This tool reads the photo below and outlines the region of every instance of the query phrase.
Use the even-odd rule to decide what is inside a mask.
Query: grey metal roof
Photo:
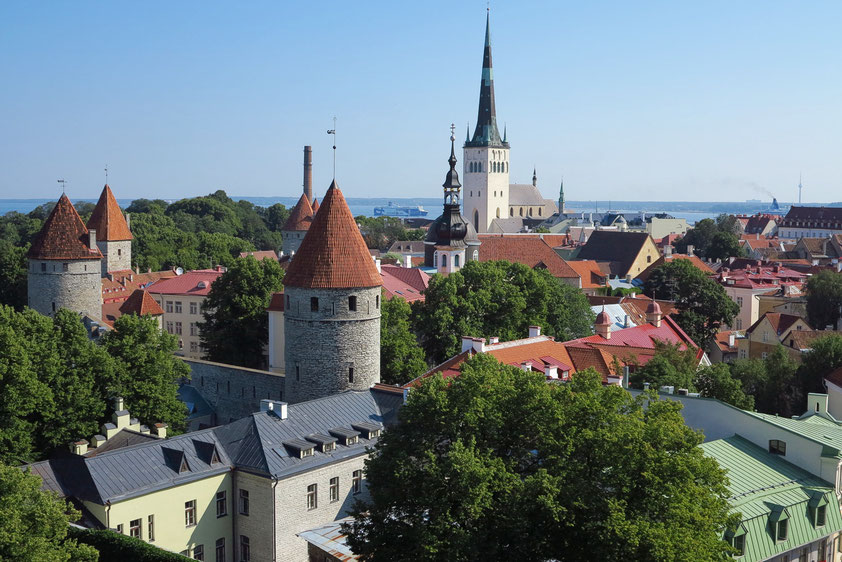
[[[509,205],[514,206],[537,206],[552,205],[553,202],[544,199],[537,187],[531,184],[509,184]]]

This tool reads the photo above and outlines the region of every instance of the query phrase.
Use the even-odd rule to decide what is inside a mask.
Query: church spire
[[[455,125],[451,123],[451,134],[450,138],[451,142],[451,154],[448,160],[451,169],[447,173],[445,181],[442,185],[444,189],[445,204],[459,206],[459,198],[461,185],[456,168],[457,160],[455,154]]]
[[[559,194],[558,206],[559,210],[559,214],[566,213],[564,208],[565,204],[565,200],[563,186],[563,178],[562,176]]]
[[[533,186],[537,186],[537,174],[536,169],[534,166],[533,171],[532,184]]]
[[[472,140],[465,146],[488,146],[503,147],[507,144],[501,139],[496,120],[496,109],[493,80],[493,72],[490,39],[490,12],[487,17],[480,94],[477,123]]]

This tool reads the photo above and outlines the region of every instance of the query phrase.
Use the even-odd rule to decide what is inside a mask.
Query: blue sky
[[[347,197],[438,197],[447,168],[449,123],[456,122],[459,142],[476,119],[486,2],[179,2],[4,2],[0,3],[0,198],[54,197],[61,193],[55,179],[65,177],[71,197],[95,197],[101,188],[107,163],[116,197],[185,197],[223,188],[234,195],[289,196],[300,194],[302,146],[314,146],[314,184],[320,196],[331,181],[331,117],[338,117],[338,181]],[[804,173],[804,201],[842,201],[842,2],[730,1],[698,2],[494,2],[491,13],[498,119],[509,126],[512,182],[528,182],[535,165],[544,196],[554,197],[563,174],[568,199],[683,200],[744,200],[772,193],[785,202],[795,199],[799,171]]]

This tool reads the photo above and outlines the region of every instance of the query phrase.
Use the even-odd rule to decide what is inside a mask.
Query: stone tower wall
[[[97,245],[104,257],[102,261],[101,276],[105,277],[108,272],[114,271],[131,269],[131,240],[125,240],[123,241],[97,241]]]
[[[285,318],[285,400],[292,403],[323,397],[347,390],[365,390],[380,380],[380,345],[381,287],[353,289],[309,289],[285,287]],[[357,301],[357,311],[349,311],[349,299],[353,295]],[[318,298],[318,312],[311,311],[311,298]],[[349,368],[353,368],[353,382],[349,381]]]
[[[289,255],[293,252],[298,252],[300,246],[307,232],[305,229],[301,231],[282,231],[282,250],[285,255]]]
[[[474,225],[478,233],[488,232],[488,228],[492,220],[497,217],[498,209],[502,218],[509,218],[509,148],[477,147],[465,147],[463,163],[463,185],[462,189],[463,205],[463,215],[467,221]],[[478,214],[479,220],[475,222],[475,210]]]
[[[28,301],[29,307],[47,316],[53,316],[56,311],[63,308],[95,318],[101,318],[102,295],[100,259],[88,260],[44,260],[30,259],[29,263],[28,282]]]

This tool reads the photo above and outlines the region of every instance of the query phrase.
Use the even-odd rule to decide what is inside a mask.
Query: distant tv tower
[[[799,177],[798,192],[799,190],[798,197],[798,204],[801,205],[801,200],[802,202],[801,195],[803,186],[802,185],[802,180],[801,173],[799,173]]]

